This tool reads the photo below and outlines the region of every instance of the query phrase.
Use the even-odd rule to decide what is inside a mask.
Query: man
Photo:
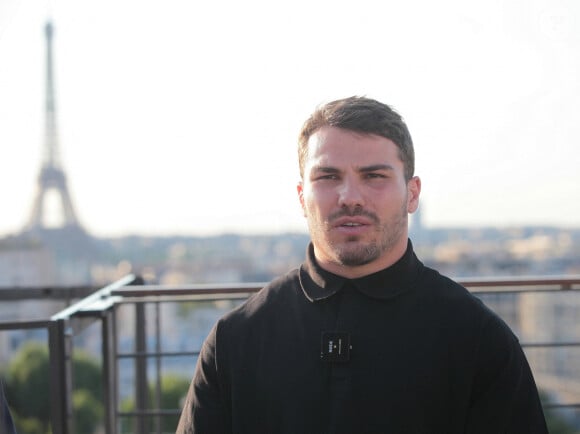
[[[208,434],[229,433],[267,434],[464,433],[548,433],[531,371],[516,337],[501,320],[461,286],[423,265],[415,255],[408,234],[408,214],[417,210],[421,185],[420,179],[414,175],[414,152],[411,137],[402,118],[388,106],[369,98],[353,97],[320,106],[304,125],[299,138],[300,182],[297,191],[312,239],[302,266],[275,280],[216,324],[203,346],[176,433]]]

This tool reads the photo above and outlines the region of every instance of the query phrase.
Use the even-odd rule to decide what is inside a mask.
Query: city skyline
[[[8,0],[0,9],[0,139],[3,155],[0,161],[0,237],[21,230],[30,214],[43,152],[45,79],[44,24],[51,17],[55,27],[54,46],[57,117],[61,156],[80,221],[89,232],[101,236],[131,233],[162,235],[307,231],[294,189],[298,178],[295,145],[301,123],[318,103],[354,94],[367,95],[393,105],[407,121],[416,146],[417,174],[423,178],[422,210],[426,226],[498,226],[529,225],[579,226],[580,160],[580,127],[576,120],[580,107],[580,35],[573,31],[580,17],[580,6],[574,1],[469,4],[452,0],[434,6],[423,0],[407,5],[368,2],[352,5],[337,3],[275,5],[254,1],[245,6],[226,2],[226,8],[177,2],[163,7],[133,2],[80,5],[68,0],[48,2]]]

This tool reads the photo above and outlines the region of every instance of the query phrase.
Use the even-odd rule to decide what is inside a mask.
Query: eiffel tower
[[[49,20],[45,25],[46,47],[46,78],[45,111],[45,152],[38,180],[37,190],[30,218],[26,229],[33,232],[41,231],[47,228],[45,210],[45,200],[50,190],[59,194],[63,221],[62,227],[71,229],[82,230],[76,215],[67,185],[67,179],[59,158],[58,134],[57,130],[54,83],[52,47],[53,25]]]
[[[55,253],[58,262],[70,263],[84,261],[85,265],[90,263],[94,257],[95,251],[94,240],[83,228],[79,222],[71,199],[67,184],[67,178],[59,157],[59,148],[56,115],[54,84],[52,42],[54,30],[50,19],[45,25],[46,49],[45,135],[44,140],[44,154],[37,184],[37,189],[30,217],[21,234],[25,239],[38,241]],[[60,199],[59,203],[61,208],[62,217],[60,225],[48,225],[45,206],[47,194],[53,192],[57,193]]]

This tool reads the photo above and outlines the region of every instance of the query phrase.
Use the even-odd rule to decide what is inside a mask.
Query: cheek
[[[315,193],[311,192],[304,195],[304,204],[303,209],[306,217],[316,218],[320,219],[325,213],[327,206],[322,198]]]
[[[329,214],[336,210],[338,203],[338,196],[335,189],[319,185],[308,185],[302,190],[303,208],[305,215],[316,218],[323,221]]]

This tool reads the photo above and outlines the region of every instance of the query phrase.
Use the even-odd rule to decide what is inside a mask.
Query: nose
[[[361,187],[357,181],[353,179],[349,178],[345,178],[339,187],[338,194],[338,205],[341,207],[351,208],[362,207],[364,206],[364,196]]]

